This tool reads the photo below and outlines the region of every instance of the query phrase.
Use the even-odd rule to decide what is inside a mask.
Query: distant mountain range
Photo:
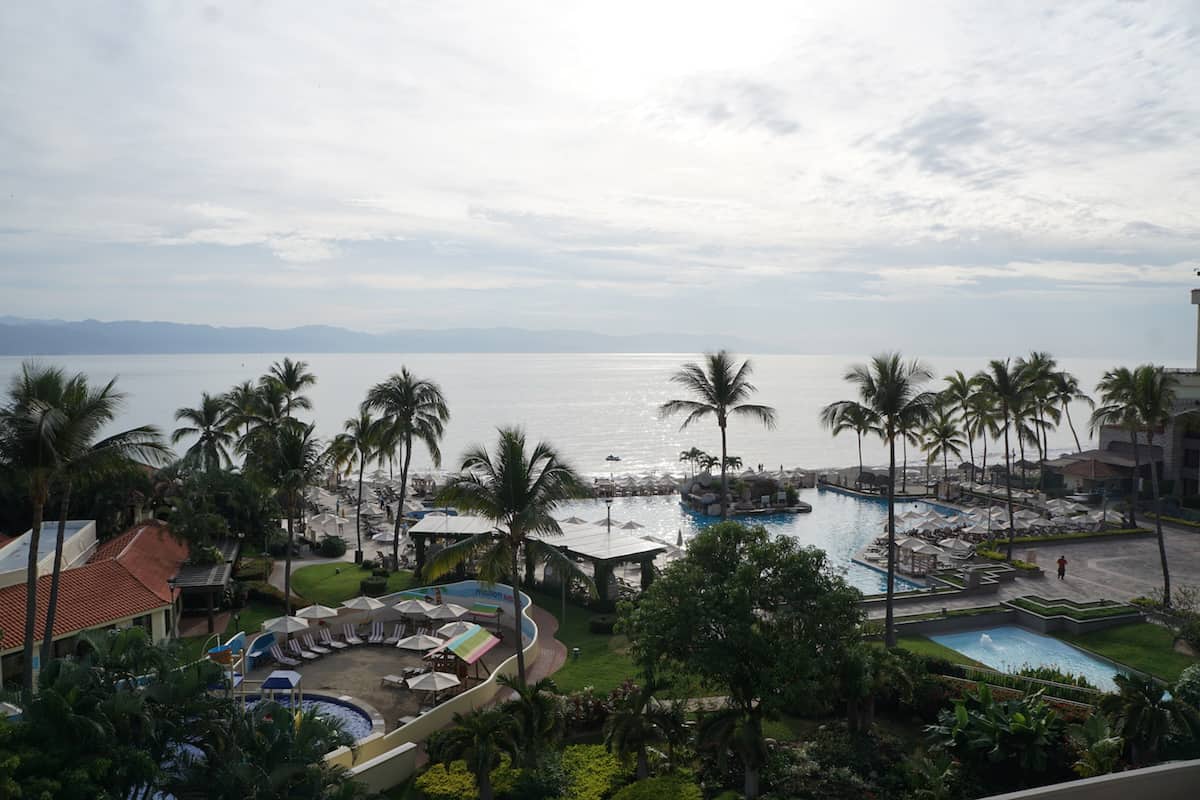
[[[305,326],[283,329],[256,327],[223,327],[165,322],[36,320],[0,315],[0,355],[176,354],[195,353],[453,353],[505,353],[698,352],[722,347],[746,353],[772,351],[761,344],[733,337],[668,333],[614,335],[572,330],[532,330],[506,327],[433,330],[403,330],[374,334],[327,326]]]

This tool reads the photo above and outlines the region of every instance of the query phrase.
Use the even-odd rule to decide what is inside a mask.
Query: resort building
[[[164,525],[155,523],[141,524],[108,541],[97,545],[94,521],[68,522],[53,635],[55,657],[70,654],[80,633],[91,630],[105,630],[138,626],[145,628],[156,642],[173,636],[176,625],[176,589],[171,585],[188,555],[187,545],[171,536]],[[28,532],[0,549],[0,682],[18,681],[21,673],[26,615],[26,571],[30,536]],[[57,522],[45,523],[39,544],[36,644],[39,649],[45,634],[45,616],[50,592]]]

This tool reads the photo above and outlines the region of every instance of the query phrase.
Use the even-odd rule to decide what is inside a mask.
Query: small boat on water
[[[606,457],[606,461],[613,462],[618,462],[622,459],[616,455],[610,454]]]

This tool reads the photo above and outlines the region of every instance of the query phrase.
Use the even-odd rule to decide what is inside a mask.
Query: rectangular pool
[[[1082,676],[1102,691],[1111,692],[1117,690],[1112,676],[1122,671],[1114,664],[1057,639],[1015,626],[1000,626],[957,633],[933,635],[930,639],[959,652],[997,671],[1014,672],[1025,666],[1050,666],[1064,672]]]

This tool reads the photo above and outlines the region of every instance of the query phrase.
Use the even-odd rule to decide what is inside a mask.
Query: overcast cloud
[[[36,317],[134,319],[282,326],[319,322],[363,329],[497,325],[624,332],[725,331],[802,352],[859,352],[894,346],[934,353],[1018,352],[1035,346],[1064,354],[1174,359],[1192,352],[1195,320],[1187,298],[1200,248],[1200,3],[1179,2],[952,3],[438,2],[408,3],[4,3],[0,14],[0,313]]]

